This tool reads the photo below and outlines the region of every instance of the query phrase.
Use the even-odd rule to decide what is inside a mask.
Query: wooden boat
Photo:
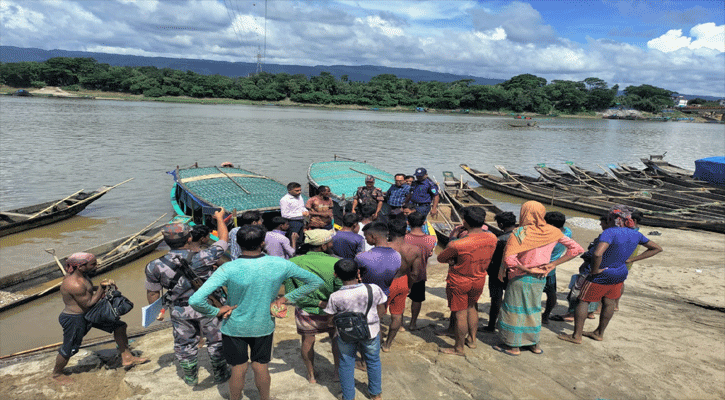
[[[59,289],[64,274],[55,260],[34,268],[0,278],[0,290],[6,300],[0,303],[0,312],[16,307],[54,292]],[[95,276],[115,269],[154,251],[163,239],[160,231],[162,226],[146,228],[134,235],[130,235],[83,251],[95,255],[98,261],[98,267],[88,275]],[[58,259],[65,269],[68,256]]]
[[[465,207],[472,206],[477,206],[483,208],[486,212],[486,223],[488,230],[498,236],[503,233],[497,226],[494,217],[503,211],[475,190],[470,187],[468,183],[456,178],[451,171],[443,171],[444,181],[443,192],[452,203],[459,215]]]
[[[589,180],[584,180],[570,173],[539,165],[535,168],[545,180],[564,185],[582,191],[578,192],[585,195],[587,190],[592,195],[603,194],[609,196],[611,200],[643,210],[661,211],[684,210],[696,210],[703,217],[719,218],[725,214],[725,203],[715,202],[683,196],[676,196],[654,191],[640,191],[623,189],[619,187],[602,185],[598,180],[599,185],[595,185]]]
[[[574,190],[567,190],[566,186],[550,182],[542,182],[530,177],[525,178],[523,175],[513,174],[507,171],[504,178],[490,175],[461,164],[461,168],[465,171],[478,183],[488,189],[539,202],[596,215],[602,215],[608,212],[611,207],[617,204],[605,195],[590,195]],[[650,211],[645,209],[642,225],[672,228],[693,228],[725,233],[725,219],[708,219],[700,218],[696,215],[686,212]],[[503,175],[505,169],[499,167]]]
[[[376,178],[376,186],[384,192],[394,183],[394,175],[373,166],[367,163],[343,158],[335,156],[333,161],[329,161],[312,163],[308,168],[309,196],[317,195],[317,189],[321,186],[329,186],[334,204],[333,214],[337,227],[341,226],[341,219],[344,214],[351,211],[353,199],[358,187],[364,186],[364,179],[368,174]],[[437,226],[441,229],[447,225],[440,214],[435,217],[429,216],[427,230],[432,235]],[[443,199],[439,197],[439,208],[444,207]]]
[[[725,186],[714,184],[710,182],[697,179],[693,177],[695,171],[679,167],[671,164],[663,160],[663,155],[653,155],[648,159],[641,159],[647,168],[643,171],[649,175],[675,184],[692,187],[705,188],[714,193],[725,195]]]
[[[538,125],[536,121],[530,121],[526,123],[509,123],[510,128],[511,127],[518,128],[526,128],[537,127],[537,125]]]
[[[725,188],[714,186],[706,182],[700,181],[693,179],[682,179],[671,176],[656,174],[650,169],[641,170],[625,164],[620,164],[617,166],[607,165],[614,174],[621,179],[631,180],[639,182],[662,182],[663,188],[668,188],[685,193],[691,193],[702,197],[713,198],[708,194],[714,194],[719,199],[725,198]]]
[[[109,187],[104,187],[92,192],[87,192],[79,191],[65,198],[16,209],[5,211],[0,211],[0,237],[27,230],[50,224],[69,218],[77,214],[83,210],[94,201],[99,199],[110,190],[127,182],[133,179],[132,178],[113,186]]]
[[[648,158],[642,158],[640,159],[645,165],[647,167],[658,174],[679,177],[685,177],[690,178],[694,175],[694,170],[689,170],[671,164],[664,160],[664,154],[660,155],[652,155]]]
[[[188,168],[181,168],[168,172],[174,177],[175,183],[171,190],[170,196],[172,205],[177,215],[190,217],[190,224],[204,224],[214,228],[213,214],[223,206],[227,214],[226,218],[231,220],[235,226],[241,216],[245,211],[256,210],[262,213],[265,225],[269,226],[272,218],[280,215],[279,201],[287,192],[286,186],[272,178],[239,168],[229,167],[200,167],[196,164]]]

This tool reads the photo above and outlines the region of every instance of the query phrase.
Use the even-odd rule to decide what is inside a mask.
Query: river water
[[[695,159],[725,154],[725,126],[714,124],[606,120],[600,119],[539,119],[537,128],[512,128],[510,116],[491,117],[462,114],[397,113],[359,110],[338,110],[269,106],[216,105],[46,98],[1,97],[0,102],[0,209],[4,210],[61,198],[82,189],[90,190],[135,178],[105,195],[73,219],[54,225],[0,238],[0,276],[22,270],[53,260],[43,249],[53,248],[62,256],[136,232],[163,214],[172,212],[168,196],[174,180],[167,173],[177,166],[214,165],[227,161],[286,183],[296,181],[305,184],[307,168],[313,162],[331,160],[335,154],[370,163],[389,172],[411,174],[418,167],[426,167],[431,175],[441,178],[444,170],[464,175],[458,164],[465,163],[475,168],[495,174],[494,165],[503,165],[512,171],[535,175],[534,166],[539,162],[563,170],[567,161],[592,170],[610,163],[625,163],[642,167],[639,158],[667,152],[667,161],[693,170]],[[61,341],[62,331],[56,320],[63,304],[58,293],[0,315],[0,355]],[[119,284],[119,288],[138,305],[125,319],[132,326],[139,326],[140,307],[145,305],[143,266],[160,252],[110,274]],[[517,208],[515,199],[491,195],[505,209]],[[89,337],[103,334],[93,329]]]

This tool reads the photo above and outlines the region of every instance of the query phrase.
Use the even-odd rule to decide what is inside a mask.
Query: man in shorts
[[[387,337],[385,342],[381,347],[382,352],[388,352],[397,333],[400,329],[402,325],[402,319],[405,308],[406,298],[410,291],[410,285],[419,279],[422,261],[421,251],[417,246],[406,243],[404,239],[407,229],[407,221],[401,218],[394,218],[388,222],[388,226],[390,239],[389,246],[400,254],[401,258],[401,265],[391,285],[388,306],[391,316],[391,321]]]
[[[255,378],[255,383],[262,400],[269,400],[271,379],[268,368],[271,357],[275,324],[274,319],[270,317],[271,310],[284,309],[286,301],[295,302],[322,286],[324,282],[318,276],[299,267],[286,259],[262,254],[262,246],[265,236],[265,230],[260,226],[251,225],[240,228],[236,238],[242,251],[241,257],[219,267],[212,275],[189,299],[189,304],[197,311],[208,316],[216,316],[225,319],[221,326],[223,350],[226,361],[232,366],[232,375],[229,381],[230,400],[240,400],[250,359]],[[226,285],[228,292],[227,304],[218,309],[207,302],[207,297],[217,289]],[[278,291],[283,282],[290,278],[296,278],[303,282],[302,286],[284,296],[277,298]]]
[[[464,226],[469,233],[466,237],[450,242],[444,251],[439,254],[437,262],[448,263],[450,267],[446,281],[446,291],[449,307],[455,315],[456,324],[454,348],[442,348],[441,353],[465,356],[464,344],[471,348],[476,348],[476,335],[478,324],[477,302],[483,291],[486,275],[486,271],[496,247],[497,239],[492,233],[482,230],[485,220],[486,213],[483,208],[476,206],[465,207],[462,214]]]
[[[127,324],[119,320],[109,324],[97,324],[86,321],[85,315],[103,296],[107,287],[115,284],[110,280],[101,281],[100,287],[93,286],[88,274],[97,267],[97,261],[94,255],[89,253],[73,253],[66,261],[67,275],[61,283],[60,290],[65,307],[59,317],[59,322],[63,329],[63,343],[59,350],[51,378],[62,384],[71,384],[73,380],[63,374],[63,370],[72,355],[77,353],[84,337],[92,327],[114,334],[114,338],[121,354],[122,365],[126,370],[136,365],[146,363],[150,359],[135,357],[128,348]]]
[[[416,279],[412,283],[408,297],[411,299],[411,319],[408,330],[417,330],[417,319],[421,309],[423,300],[425,302],[425,294],[427,275],[427,269],[428,259],[432,254],[437,242],[436,236],[425,234],[422,228],[425,223],[425,217],[416,211],[408,215],[407,220],[410,227],[410,232],[405,235],[405,242],[417,246],[421,251],[421,267]]]

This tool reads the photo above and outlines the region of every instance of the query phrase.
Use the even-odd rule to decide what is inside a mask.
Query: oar
[[[351,167],[348,168],[353,171],[364,175],[368,175],[372,176],[377,179],[390,184],[394,184],[394,182],[390,182],[385,179],[360,171]]]
[[[505,176],[521,185],[523,189],[530,192],[531,190],[523,183],[518,180],[514,177],[502,166],[496,165],[495,168]]]
[[[77,195],[83,191],[85,189],[81,189],[73,194],[61,200],[42,210],[31,216],[30,215],[30,219],[34,218],[53,208],[63,202]]]
[[[219,171],[219,172],[223,174],[228,178],[237,186],[242,189],[245,193],[249,194],[251,193],[232,178],[218,167],[215,168]]]
[[[57,257],[53,248],[49,248],[51,249],[45,249],[46,253],[47,252],[53,256],[58,266],[62,272],[65,277],[68,274],[60,261]]]
[[[135,178],[130,178],[122,182],[107,188],[99,192],[92,196],[90,197],[97,197],[104,194],[113,189],[134,179]]]
[[[456,216],[462,224],[463,220],[455,208],[453,202],[448,195],[445,190],[441,191],[448,201],[450,205],[452,212],[454,212]],[[440,191],[440,186],[435,177],[435,176],[431,175],[435,184],[438,186]],[[444,215],[443,215],[445,220],[446,216]]]
[[[122,243],[113,249],[111,251],[107,252],[103,259],[99,260],[99,264],[103,262],[109,255],[113,253],[120,248],[150,228],[157,222],[167,214],[168,213],[164,213],[164,214],[148,225],[140,231],[130,237]]]

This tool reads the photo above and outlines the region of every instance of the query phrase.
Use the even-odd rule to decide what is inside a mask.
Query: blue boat
[[[168,172],[174,177],[175,183],[171,190],[170,196],[172,205],[177,215],[190,217],[190,223],[207,225],[213,228],[213,214],[221,207],[225,208],[227,222],[237,226],[238,220],[245,211],[256,210],[261,212],[266,226],[273,217],[280,215],[279,201],[287,192],[286,186],[272,178],[239,168],[229,167],[202,167],[194,166],[189,168],[178,168]]]

